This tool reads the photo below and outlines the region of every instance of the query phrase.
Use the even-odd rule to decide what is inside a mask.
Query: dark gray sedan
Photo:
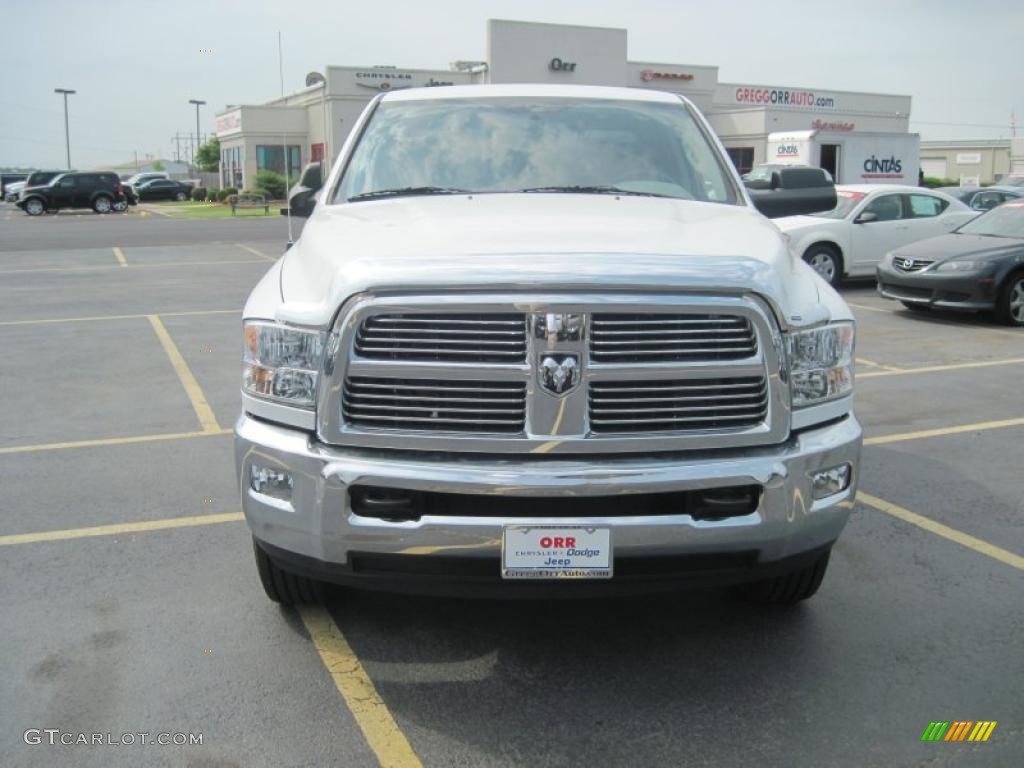
[[[992,310],[1001,322],[1024,327],[1024,200],[1015,200],[1004,204],[966,223],[952,233],[916,242],[889,253],[877,268],[878,290],[882,296],[900,301],[912,310],[926,310],[932,307],[978,311]]]

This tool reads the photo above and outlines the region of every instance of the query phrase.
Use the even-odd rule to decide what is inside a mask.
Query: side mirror
[[[315,162],[307,165],[303,170],[299,180],[290,190],[288,201],[291,215],[299,217],[309,217],[315,206],[317,194],[320,190],[323,183],[321,163]]]
[[[854,223],[862,224],[877,221],[878,217],[876,213],[870,212],[863,212],[857,216]]]

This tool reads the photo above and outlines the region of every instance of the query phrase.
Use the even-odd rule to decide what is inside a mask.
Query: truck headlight
[[[293,328],[270,322],[253,321],[244,323],[243,391],[251,395],[298,407],[313,408],[316,399],[317,381],[325,347],[326,333]]]
[[[841,322],[809,330],[796,331],[786,334],[786,343],[790,374],[793,407],[797,408],[821,403],[848,395],[853,389],[854,326],[852,322]]]

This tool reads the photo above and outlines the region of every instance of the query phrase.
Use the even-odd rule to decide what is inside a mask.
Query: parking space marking
[[[1015,568],[1024,571],[1024,558],[1014,553],[926,517],[862,491],[857,492],[857,501],[886,514],[918,527]]]
[[[848,306],[854,308],[883,313],[894,314],[898,314],[896,310],[853,303],[851,302],[847,302]]]
[[[43,267],[19,268],[0,270],[0,274],[61,273],[65,272],[98,271],[127,267],[131,269],[182,267],[234,264],[247,264],[262,263],[267,260],[274,261],[267,256],[260,259],[239,259],[165,262],[146,263],[90,265],[59,267]]]
[[[274,262],[278,260],[254,248],[245,245],[240,243],[235,243],[236,246],[250,253],[254,254],[263,258],[269,261]]]
[[[928,366],[895,370],[880,370],[859,374],[855,377],[860,379],[911,374],[917,374],[998,366],[1011,365],[1024,363],[1024,358],[1011,358],[1008,359]]]
[[[147,435],[92,439],[88,440],[0,447],[0,455],[56,450],[98,447],[102,447],[203,437],[228,435],[233,433],[233,429],[221,429],[179,433],[164,433]]]
[[[884,370],[895,371],[904,370],[895,366],[881,364],[867,359],[858,357],[854,360],[857,363]]]
[[[146,316],[163,347],[195,411],[204,432],[218,432],[222,430],[201,388],[166,328],[157,314]]]
[[[1024,418],[1013,418],[1011,419],[997,420],[959,425],[950,427],[936,428],[905,433],[901,433],[864,438],[863,445],[879,445],[928,438],[983,431],[1019,426],[1024,426]]]
[[[245,520],[242,512],[230,512],[213,514],[106,525],[0,536],[0,546],[5,546],[106,536],[210,525]]]
[[[125,256],[121,248],[116,246],[112,249],[116,259],[121,267],[127,267],[127,262]]]
[[[422,764],[377,691],[372,681],[341,631],[324,607],[299,607],[299,612],[317,652],[381,766],[397,768],[421,768]]]
[[[0,321],[0,326],[14,326],[40,324],[46,324],[136,319],[147,318],[151,315],[145,313],[138,314],[94,316],[63,318],[50,318],[27,320]],[[160,316],[165,317],[196,316],[224,314],[241,314],[242,310],[238,309],[229,309],[225,310],[195,310],[160,312]]]

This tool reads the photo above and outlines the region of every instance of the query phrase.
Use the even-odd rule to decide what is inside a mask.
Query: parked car
[[[27,181],[19,181],[7,184],[5,190],[3,198],[5,202],[12,203],[17,202],[20,194],[27,185]]]
[[[151,179],[132,187],[139,200],[143,201],[164,200],[171,200],[184,201],[189,199],[193,187],[189,184],[167,179]]]
[[[125,186],[136,188],[140,185],[155,179],[169,179],[169,174],[166,172],[144,172],[138,173],[131,176],[124,182]]]
[[[1024,175],[1018,174],[1015,174],[1004,177],[998,181],[1001,186],[1018,187],[1024,187]]]
[[[8,185],[17,182],[25,181],[30,173],[23,172],[5,172],[0,174],[0,197],[4,196]]]
[[[986,187],[941,187],[937,190],[954,197],[975,210],[986,211],[995,207],[1010,199],[1024,198],[1024,187],[1018,187],[997,185]]]
[[[98,213],[108,213],[114,210],[119,203],[127,200],[121,181],[114,172],[67,172],[56,177],[46,186],[26,188],[16,204],[31,216],[40,215],[45,212],[69,208],[91,208]]]
[[[254,535],[256,566],[268,598],[283,603],[314,601],[320,580],[398,590],[494,591],[535,596],[741,583],[748,598],[769,603],[795,603],[816,593],[856,492],[862,430],[852,410],[854,319],[843,299],[789,252],[786,240],[755,206],[827,211],[836,196],[782,188],[749,194],[697,108],[676,93],[587,86],[475,85],[388,91],[371,100],[324,185],[300,238],[255,287],[244,308],[242,414],[236,425],[235,453],[244,513]]]
[[[873,275],[878,264],[889,251],[912,242],[951,231],[979,214],[960,201],[944,193],[910,186],[867,184],[837,186],[838,204],[831,212],[777,219],[775,223],[789,237],[794,253],[800,256],[830,284],[836,287],[844,276]]]
[[[924,310],[936,307],[947,309],[982,311],[993,310],[1000,321],[1013,325],[1024,326],[1024,200],[1015,200],[999,206],[961,226],[952,233],[921,241],[892,251],[878,267],[878,290],[882,296],[900,301],[911,310]]]

